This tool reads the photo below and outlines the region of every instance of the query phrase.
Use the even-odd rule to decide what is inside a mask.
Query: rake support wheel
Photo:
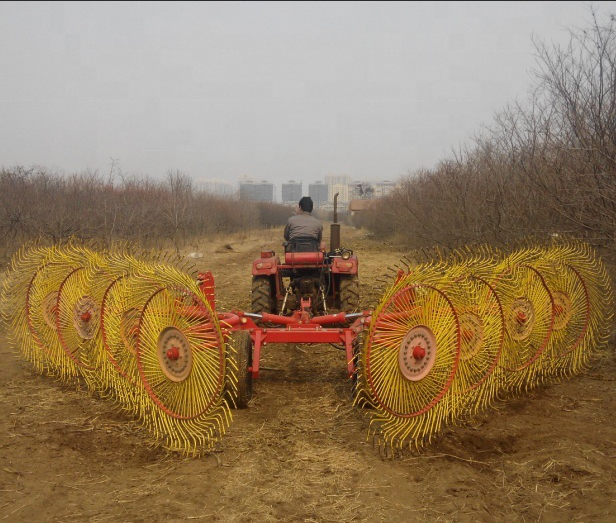
[[[230,335],[228,342],[232,347],[228,352],[230,358],[232,358],[237,368],[237,384],[235,390],[231,387],[227,392],[232,407],[239,409],[247,408],[253,394],[251,369],[252,363],[252,341],[249,333],[245,331],[233,331]]]

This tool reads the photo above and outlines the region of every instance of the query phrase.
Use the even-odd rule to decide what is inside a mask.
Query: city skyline
[[[338,201],[345,204],[354,199],[369,199],[383,196],[389,193],[395,186],[396,182],[387,180],[355,180],[348,175],[328,175],[322,180],[317,180],[305,185],[301,181],[289,180],[278,185],[267,180],[255,180],[245,176],[243,180],[238,181],[235,193],[242,199],[258,201],[268,201],[286,204],[296,204],[302,196],[310,196],[317,208],[332,203],[336,192],[338,196]],[[232,186],[227,181],[227,187]],[[279,185],[280,193],[276,190]],[[227,191],[220,194],[229,194]]]

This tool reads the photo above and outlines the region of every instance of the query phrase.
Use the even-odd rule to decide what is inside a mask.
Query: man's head
[[[308,196],[305,196],[300,199],[299,203],[299,207],[301,211],[311,213],[313,209],[313,203],[312,199]]]

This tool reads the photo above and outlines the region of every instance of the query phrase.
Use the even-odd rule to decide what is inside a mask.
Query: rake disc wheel
[[[41,309],[42,316],[45,322],[51,329],[56,330],[56,315],[58,307],[57,305],[59,292],[57,291],[51,291],[42,301],[41,305]]]
[[[500,289],[505,296],[503,306],[506,330],[510,339],[503,364],[504,369],[511,372],[519,371],[527,368],[537,361],[548,345],[553,328],[554,316],[554,304],[552,296],[543,276],[534,268],[524,265],[517,265],[512,270],[512,277],[509,283],[509,287],[504,286]]]
[[[138,328],[140,313],[137,308],[130,308],[122,313],[120,321],[120,337],[126,348],[135,353],[136,349]]]
[[[178,303],[185,303],[188,290],[177,286],[169,286],[155,292],[145,303],[139,322],[136,355],[139,374],[145,389],[156,405],[169,416],[180,419],[192,419],[200,417],[215,407],[223,392],[225,366],[224,347],[220,331],[209,310],[198,296],[192,295],[193,301],[201,306],[178,307]]]
[[[373,318],[373,323],[365,352],[365,371],[369,394],[377,406],[393,416],[407,418],[418,416],[429,411],[441,400],[451,385],[458,365],[460,346],[458,316],[448,297],[441,291],[431,285],[412,284],[404,286],[392,295]]]

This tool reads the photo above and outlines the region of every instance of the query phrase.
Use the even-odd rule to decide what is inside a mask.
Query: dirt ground
[[[616,521],[616,360],[613,343],[607,353],[595,359],[588,372],[571,380],[534,390],[531,394],[503,403],[476,420],[472,426],[451,427],[419,455],[408,454],[393,460],[382,456],[367,438],[366,420],[351,407],[350,383],[344,374],[344,354],[327,345],[266,347],[261,364],[267,368],[255,386],[255,397],[248,409],[233,412],[233,422],[218,452],[196,459],[183,458],[149,446],[140,426],[108,403],[37,374],[7,347],[5,334],[0,333],[0,521],[54,522],[153,521],[304,521],[308,522],[349,521],[399,522],[416,521]],[[196,260],[199,268],[214,271],[220,310],[250,307],[250,261],[263,249],[281,250],[281,230],[190,246],[185,252],[200,251],[204,257]],[[394,246],[366,237],[365,231],[342,227],[343,244],[359,254],[362,307],[371,307],[380,292],[374,280],[382,274],[382,264],[394,264],[404,253]]]

